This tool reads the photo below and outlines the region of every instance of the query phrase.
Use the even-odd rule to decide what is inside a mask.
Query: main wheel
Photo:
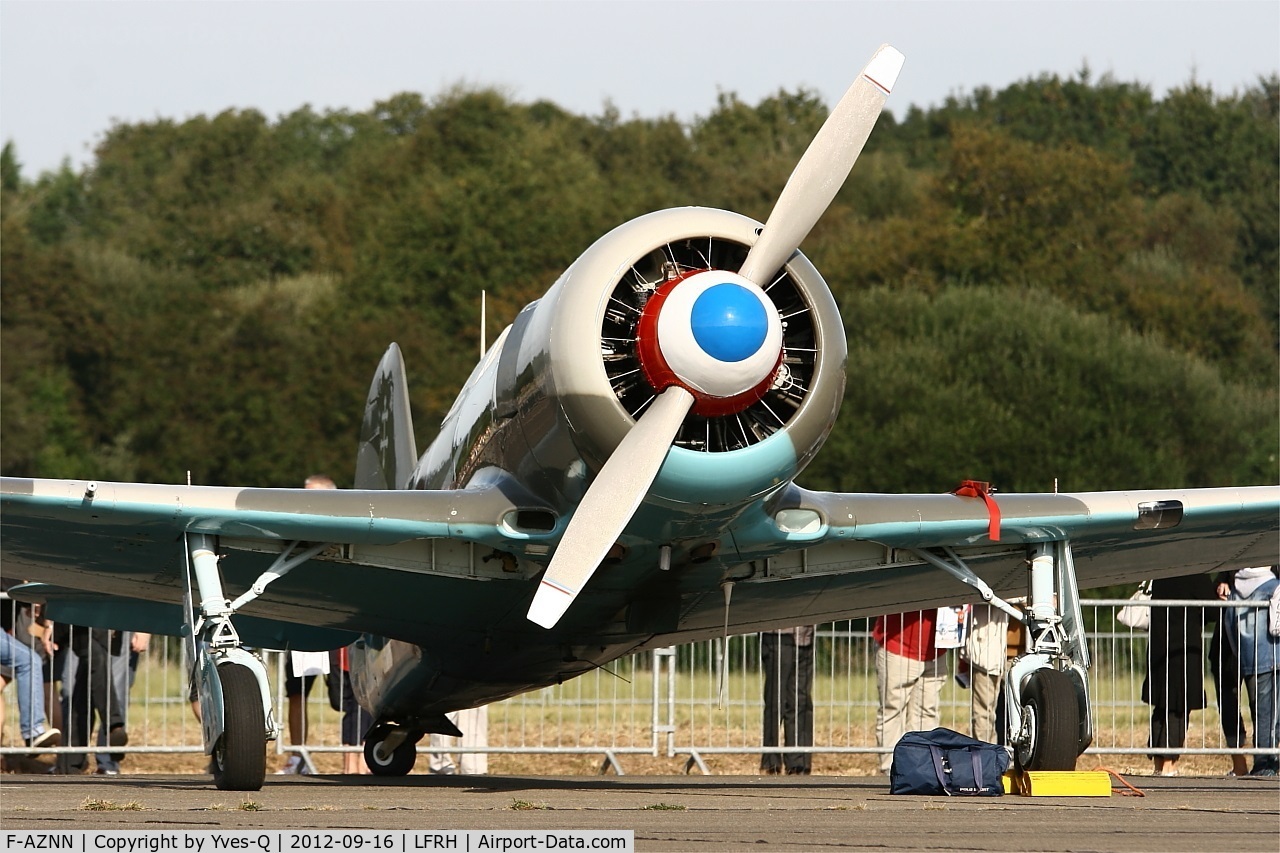
[[[385,776],[405,776],[411,771],[417,759],[416,744],[418,738],[410,737],[405,739],[393,750],[389,751],[383,748],[387,738],[396,728],[390,724],[382,723],[371,728],[365,737],[364,752],[366,762],[374,775]]]
[[[1022,700],[1022,739],[1017,749],[1018,764],[1025,770],[1074,770],[1080,747],[1080,711],[1074,683],[1068,674],[1048,668],[1034,671],[1029,678]]]
[[[256,791],[262,789],[266,771],[266,724],[260,689],[256,677],[249,668],[239,664],[227,664],[217,668],[222,690],[224,715],[223,732],[213,751],[214,776],[216,787],[221,790]]]

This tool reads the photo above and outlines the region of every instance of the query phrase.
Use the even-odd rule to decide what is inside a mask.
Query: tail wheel
[[[364,751],[366,762],[374,775],[385,776],[405,776],[411,771],[417,759],[416,744],[418,738],[410,737],[405,739],[393,750],[385,749],[386,739],[396,729],[391,724],[380,724],[371,728],[365,738]]]
[[[1025,770],[1074,770],[1080,747],[1080,709],[1075,685],[1066,673],[1046,668],[1033,672],[1023,693],[1022,716],[1022,737],[1017,752],[1018,764]]]
[[[238,664],[227,664],[217,668],[222,691],[224,713],[223,732],[213,751],[214,776],[216,787],[221,790],[256,791],[263,787],[266,769],[266,724],[260,689],[256,677],[249,668]]]

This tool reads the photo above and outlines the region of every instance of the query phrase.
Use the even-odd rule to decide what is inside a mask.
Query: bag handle
[[[978,792],[985,791],[987,787],[984,780],[981,755],[979,751],[967,746],[953,748],[949,751],[953,752],[962,749],[968,754],[972,767],[974,783]],[[930,753],[936,776],[944,793],[948,796],[953,796],[947,774],[943,766],[941,749],[935,745],[930,744]]]
[[[930,744],[930,751],[933,765],[942,791],[948,796],[952,796],[952,792],[949,789],[947,775],[943,767],[941,751],[936,745]]]

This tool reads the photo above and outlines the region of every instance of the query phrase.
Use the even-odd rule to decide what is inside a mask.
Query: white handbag
[[[1149,629],[1151,617],[1151,608],[1147,603],[1151,598],[1151,581],[1143,581],[1129,599],[1131,603],[1121,608],[1116,617],[1119,622],[1138,631],[1145,631]]]
[[[328,652],[312,652],[290,651],[292,671],[295,677],[300,677],[320,675],[329,673],[329,657]]]

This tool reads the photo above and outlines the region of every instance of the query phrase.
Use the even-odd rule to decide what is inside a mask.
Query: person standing
[[[1218,592],[1232,600],[1257,602],[1266,606],[1228,608],[1233,629],[1231,633],[1237,642],[1241,671],[1254,716],[1254,748],[1261,750],[1273,750],[1280,745],[1280,685],[1280,620],[1272,621],[1269,611],[1276,608],[1280,593],[1280,566],[1247,567],[1235,572],[1229,583],[1219,585]],[[1250,776],[1274,776],[1280,775],[1280,755],[1272,754],[1255,754]]]
[[[70,626],[70,652],[63,688],[69,695],[69,702],[63,716],[68,728],[67,746],[87,747],[96,722],[99,734],[106,732],[105,745],[120,747],[128,744],[128,735],[125,727],[121,701],[116,692],[113,674],[113,659],[119,654],[125,632],[81,626]],[[88,757],[85,753],[60,753],[56,764],[57,772],[65,774],[81,774],[87,769]]]
[[[908,730],[931,730],[940,724],[940,692],[947,676],[943,650],[937,647],[935,637],[937,619],[935,610],[927,610],[876,617],[872,635],[877,644],[876,669],[879,704],[876,721],[876,744],[885,750],[880,757],[880,771],[887,774],[892,766],[892,749]]]
[[[1209,651],[1209,666],[1215,686],[1220,723],[1225,745],[1234,749],[1247,748],[1247,735],[1241,709],[1241,687],[1243,680],[1236,639],[1233,635],[1234,621],[1224,609],[1218,609]],[[1248,775],[1249,765],[1247,756],[1243,753],[1231,753],[1232,768],[1228,776],[1241,777]],[[1229,600],[1231,573],[1221,573],[1217,586],[1217,595],[1223,600]]]
[[[289,741],[292,746],[305,746],[309,725],[307,706],[308,697],[318,676],[324,673],[320,663],[327,669],[328,657],[326,652],[319,653],[290,651],[286,653],[285,672],[285,685]],[[288,754],[285,762],[275,775],[311,774],[312,769],[301,753],[295,752]]]
[[[1142,688],[1142,700],[1152,706],[1149,739],[1149,747],[1178,749],[1184,746],[1191,712],[1207,705],[1203,682],[1203,647],[1204,607],[1182,606],[1156,607],[1152,606],[1147,653],[1147,672]],[[1155,579],[1152,584],[1152,600],[1207,600],[1213,596],[1213,581],[1206,573],[1186,576]],[[1177,776],[1179,755],[1152,754],[1155,775]]]
[[[305,744],[308,726],[307,701],[313,685],[320,671],[310,672],[311,653],[290,652],[286,660],[285,688],[287,707],[287,725],[290,744],[296,746]],[[276,775],[310,774],[312,768],[300,753],[290,753]],[[336,489],[336,483],[325,474],[312,474],[304,482],[304,489]],[[320,653],[326,668],[328,661],[327,653]]]
[[[764,675],[763,747],[777,747],[780,725],[783,730],[785,746],[811,747],[813,743],[813,705],[811,693],[814,668],[813,642],[815,633],[814,626],[799,626],[789,629],[762,632],[761,637],[761,665]],[[807,752],[785,753],[768,752],[761,755],[761,771],[770,774],[779,774],[784,768],[788,775],[810,775],[812,755]]]
[[[348,646],[330,652],[330,671],[327,677],[331,707],[341,713],[341,743],[345,746],[362,746],[365,736],[372,723],[372,717],[356,700],[351,682]],[[362,750],[358,752],[343,752],[343,773],[349,775],[363,775],[371,773]]]
[[[463,749],[474,747],[487,747],[487,705],[474,708],[450,712],[447,716],[463,734],[461,739],[437,733],[431,734],[429,741],[432,751],[429,755],[429,773],[437,775],[482,775],[487,774],[487,752],[460,752],[456,764],[448,751],[454,747],[455,742]]]
[[[110,666],[112,689],[111,695],[119,702],[118,714],[127,731],[130,678],[129,666],[133,633],[129,631],[117,632],[118,639],[113,643]],[[99,775],[119,775],[121,762],[124,757],[124,753],[103,752],[95,754],[96,766],[95,773]],[[95,741],[100,748],[108,744],[108,732],[99,726]]]
[[[993,605],[981,603],[972,605],[969,611],[969,621],[965,639],[965,659],[968,665],[971,693],[970,735],[986,743],[998,743],[995,723],[1001,681],[1007,661],[1006,651],[1009,616],[1005,611]]]
[[[114,693],[120,704],[119,712],[126,732],[128,725],[131,690],[135,680],[140,654],[148,648],[151,635],[144,632],[126,631],[120,632],[119,650],[112,655],[111,674]],[[100,752],[96,754],[96,773],[104,775],[119,775],[120,762],[124,760],[124,753]],[[100,728],[96,740],[98,746],[108,746],[108,733]]]

